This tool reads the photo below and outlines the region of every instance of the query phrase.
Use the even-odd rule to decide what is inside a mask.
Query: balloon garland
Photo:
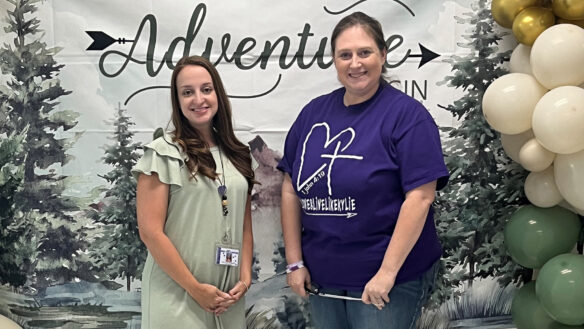
[[[485,91],[482,102],[482,111],[487,122],[500,133],[503,149],[509,157],[530,172],[524,184],[525,193],[531,204],[517,210],[506,225],[504,234],[506,247],[512,259],[522,266],[539,271],[537,279],[521,287],[513,300],[512,317],[518,329],[558,328],[584,328],[584,255],[573,253],[582,224],[577,214],[584,215],[584,0],[492,0],[491,11],[494,20],[503,27],[511,29],[519,44],[512,53],[510,61],[510,73],[496,79]]]

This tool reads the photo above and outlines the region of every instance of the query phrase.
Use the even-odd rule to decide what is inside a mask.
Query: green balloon
[[[535,282],[529,282],[517,290],[513,299],[511,309],[511,313],[514,324],[517,326],[517,329],[549,329],[551,325],[555,325],[555,322],[546,312],[541,306],[535,292]]]
[[[532,205],[528,205],[521,208],[512,215],[504,230],[504,240],[509,254],[514,261],[525,267],[534,269],[540,268],[550,259],[555,256],[571,251],[577,241],[580,228],[580,221],[577,215],[570,211],[561,207],[557,206],[550,208],[540,208]]]
[[[572,254],[562,254],[551,259],[541,268],[536,283],[536,294],[541,305],[551,318],[561,323],[568,325],[580,325],[584,324],[584,255]]]

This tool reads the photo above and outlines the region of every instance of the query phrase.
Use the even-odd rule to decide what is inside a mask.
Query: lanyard
[[[219,186],[217,188],[218,193],[221,199],[221,203],[223,218],[224,233],[222,237],[222,243],[229,243],[231,239],[231,231],[227,216],[229,212],[227,207],[228,203],[227,196],[226,175],[223,162],[221,149],[218,145],[219,156],[222,170],[221,175],[217,175],[217,181],[219,182]]]

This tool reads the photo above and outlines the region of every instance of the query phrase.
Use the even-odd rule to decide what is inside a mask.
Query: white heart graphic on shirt
[[[330,178],[330,174],[333,161],[337,158],[349,158],[361,160],[363,156],[343,155],[338,155],[338,152],[343,152],[351,145],[355,137],[355,131],[350,127],[343,130],[336,135],[330,138],[330,126],[325,122],[317,123],[313,125],[310,131],[306,136],[303,146],[300,166],[298,172],[296,185],[298,192],[315,177],[321,171],[330,164],[327,176],[327,184],[329,195],[332,195],[332,190]],[[319,168],[312,173],[305,179],[301,182],[303,175],[303,170],[306,151],[306,147],[314,130],[320,127],[324,127],[326,130],[326,138],[323,147],[323,151],[334,142],[337,141],[334,153],[332,154],[321,154],[320,158],[330,158],[331,162],[322,164]],[[346,134],[350,134],[350,139],[343,147],[341,137]]]

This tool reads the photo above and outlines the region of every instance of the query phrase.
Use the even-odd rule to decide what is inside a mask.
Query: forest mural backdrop
[[[390,48],[387,64],[392,77],[400,81],[399,88],[424,103],[441,128],[444,153],[452,176],[448,187],[439,193],[436,201],[437,223],[444,249],[439,286],[419,321],[418,328],[514,328],[509,313],[515,288],[532,279],[533,271],[514,263],[506,253],[503,234],[505,224],[518,207],[528,203],[522,187],[528,172],[504,153],[498,133],[489,126],[482,115],[481,99],[490,83],[508,71],[508,62],[516,41],[492,19],[489,0],[396,1],[382,0],[330,2],[221,1],[216,2],[76,1],[0,0],[0,71],[0,314],[27,328],[140,328],[140,281],[146,250],[137,233],[135,206],[135,181],[129,172],[141,154],[141,146],[169,126],[169,75],[174,64],[182,55],[203,54],[214,62],[222,75],[234,109],[235,128],[239,139],[248,143],[259,166],[255,173],[260,183],[252,193],[254,241],[253,285],[247,296],[247,328],[312,328],[306,301],[292,294],[285,284],[285,259],[279,219],[279,194],[283,174],[276,170],[287,130],[305,102],[338,86],[328,50],[328,37],[335,23],[346,13],[359,9],[381,20]]]

